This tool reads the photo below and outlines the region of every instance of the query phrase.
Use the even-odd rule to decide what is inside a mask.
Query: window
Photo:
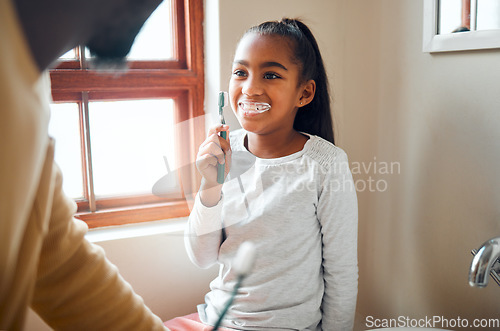
[[[51,107],[51,120],[49,132],[56,140],[56,161],[63,172],[64,191],[78,203],[77,217],[87,222],[90,227],[108,226],[186,216],[190,213],[186,202],[198,188],[199,179],[194,164],[195,151],[204,138],[203,116],[204,83],[203,52],[203,0],[164,0],[143,27],[127,59],[130,69],[122,73],[98,73],[88,68],[89,54],[84,48],[77,48],[62,56],[60,64],[51,73],[53,103]]]
[[[500,48],[500,1],[496,0],[424,0],[423,52],[440,52]]]

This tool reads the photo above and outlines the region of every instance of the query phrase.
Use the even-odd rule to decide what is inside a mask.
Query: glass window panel
[[[462,0],[439,0],[439,7],[438,34],[446,34],[454,32],[461,27],[462,23]]]
[[[172,33],[171,2],[165,0],[157,8],[146,22],[137,37],[132,47],[128,57],[129,60],[165,60],[173,58],[173,37]]]
[[[74,103],[51,104],[51,118],[49,124],[49,135],[53,137],[56,141],[55,150],[55,161],[61,169],[63,176],[63,189],[68,196],[74,198],[83,198],[83,175],[81,153],[79,113],[79,109],[78,104]]]
[[[166,159],[171,170],[175,168],[174,131],[174,102],[170,99],[157,99],[151,100],[89,102],[89,114],[94,183],[94,189],[96,197],[133,195],[138,194],[151,194],[154,184],[167,174]],[[177,184],[175,190],[179,190]]]
[[[477,23],[476,21],[477,30],[483,30],[500,29],[500,0],[477,0]]]
[[[59,60],[75,60],[77,59],[76,50],[77,49],[73,49],[60,56]]]

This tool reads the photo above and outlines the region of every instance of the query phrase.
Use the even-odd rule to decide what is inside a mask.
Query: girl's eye
[[[266,73],[264,76],[265,79],[276,79],[281,78],[280,76],[274,73]]]
[[[245,77],[246,75],[246,73],[242,70],[235,70],[234,72],[233,70],[233,75],[239,77]]]

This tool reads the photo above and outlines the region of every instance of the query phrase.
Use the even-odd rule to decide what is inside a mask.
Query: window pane
[[[73,49],[60,56],[59,60],[75,60],[77,59],[76,50],[77,49]]]
[[[49,125],[49,134],[56,140],[55,155],[55,160],[63,174],[63,188],[66,194],[73,198],[83,198],[83,180],[82,175],[83,173],[82,166],[80,136],[79,111],[78,104],[74,103],[51,104],[51,117]]]
[[[500,29],[500,0],[478,0],[477,5],[477,30]]]
[[[458,32],[461,28],[463,23],[462,20],[462,0],[439,0],[439,15],[438,34],[446,34],[454,32]]]
[[[173,58],[173,38],[172,34],[171,1],[164,0],[145,23],[137,37],[129,54],[128,59],[131,60],[165,60]]]
[[[94,182],[94,189],[96,197],[142,194],[151,194],[154,184],[161,178],[167,174],[165,159],[169,161],[169,169],[175,169],[174,131],[174,102],[170,99],[119,101],[109,102],[89,102],[89,115]],[[179,190],[177,183],[174,189]]]

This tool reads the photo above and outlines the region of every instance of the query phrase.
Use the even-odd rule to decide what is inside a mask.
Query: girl
[[[186,245],[191,260],[203,269],[219,262],[220,271],[205,299],[205,304],[198,307],[198,317],[205,325],[214,325],[229,298],[238,277],[232,268],[233,258],[241,242],[250,241],[255,245],[257,255],[253,270],[244,280],[222,324],[225,328],[243,330],[347,330],[353,327],[357,290],[357,199],[345,152],[334,145],[327,78],[318,46],[310,30],[300,20],[284,19],[278,22],[267,22],[248,30],[240,41],[235,54],[229,91],[231,106],[243,129],[231,133],[226,141],[218,133],[229,129],[226,125],[211,128],[198,153],[197,165],[203,180],[188,222]],[[217,164],[225,164],[227,178],[223,185],[217,183]]]

